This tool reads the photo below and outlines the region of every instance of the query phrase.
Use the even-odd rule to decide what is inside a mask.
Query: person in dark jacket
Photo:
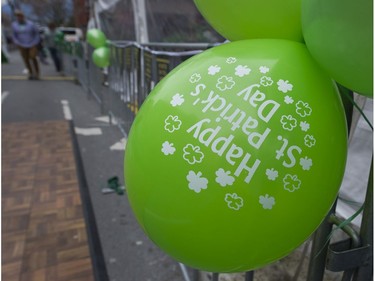
[[[56,39],[57,33],[56,26],[55,24],[51,22],[48,26],[49,30],[48,31],[45,35],[45,43],[47,47],[49,50],[50,54],[55,66],[55,68],[57,72],[61,72],[62,70],[61,61],[61,57],[56,43]]]

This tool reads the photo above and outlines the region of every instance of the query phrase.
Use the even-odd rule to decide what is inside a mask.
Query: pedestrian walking
[[[46,46],[49,50],[50,54],[55,66],[55,68],[57,72],[61,72],[61,60],[58,48],[57,49],[56,38],[57,34],[56,25],[53,23],[49,23],[48,27],[49,29],[45,34],[45,42]]]
[[[39,70],[39,66],[37,58],[38,48],[37,48],[40,41],[39,31],[34,23],[26,19],[22,11],[17,9],[15,12],[16,20],[12,24],[12,37],[14,44],[19,48],[20,54],[29,73],[29,80],[38,80],[40,71]]]
[[[48,55],[47,54],[45,48],[45,42],[46,32],[44,27],[39,27],[40,42],[39,43],[37,47],[38,49],[38,55],[39,59],[42,64],[47,65],[49,64],[47,58]]]

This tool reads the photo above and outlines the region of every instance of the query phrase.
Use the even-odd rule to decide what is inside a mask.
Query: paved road
[[[179,264],[160,251],[143,233],[135,219],[127,201],[126,194],[122,196],[113,193],[104,195],[101,189],[107,185],[107,181],[110,177],[117,176],[123,184],[123,152],[121,141],[123,136],[116,126],[110,125],[105,120],[97,103],[85,93],[83,89],[68,77],[64,77],[55,72],[52,65],[42,65],[41,81],[30,81],[25,79],[24,69],[18,53],[12,53],[9,64],[2,64],[2,123],[29,121],[60,120],[72,118],[75,126],[82,159],[98,228],[108,274],[111,281],[120,281],[124,280],[135,281],[154,281],[184,280]]]

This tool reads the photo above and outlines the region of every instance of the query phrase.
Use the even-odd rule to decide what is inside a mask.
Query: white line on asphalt
[[[96,118],[95,119],[95,120],[106,123],[109,123],[110,121],[109,116],[101,116]],[[117,125],[117,122],[115,118],[114,119],[113,117],[111,121],[113,125]]]
[[[102,135],[102,130],[99,128],[81,128],[75,127],[75,133],[78,134],[86,136],[98,135]]]
[[[2,103],[9,94],[9,92],[7,91],[3,91],[5,92],[2,92],[1,99],[1,101]]]
[[[119,142],[117,142],[110,147],[110,150],[125,150],[126,144],[127,142],[126,138],[121,139]]]
[[[66,100],[61,100],[61,102],[63,110],[64,118],[67,120],[71,120],[73,119],[71,111],[69,106],[69,102]]]

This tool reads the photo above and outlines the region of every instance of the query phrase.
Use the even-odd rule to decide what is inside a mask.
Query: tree
[[[21,1],[26,4],[26,3],[32,6],[34,14],[37,18],[36,20],[43,24],[48,24],[49,22],[53,22],[57,25],[63,25],[72,22],[73,6],[72,1],[60,0],[25,0]]]

